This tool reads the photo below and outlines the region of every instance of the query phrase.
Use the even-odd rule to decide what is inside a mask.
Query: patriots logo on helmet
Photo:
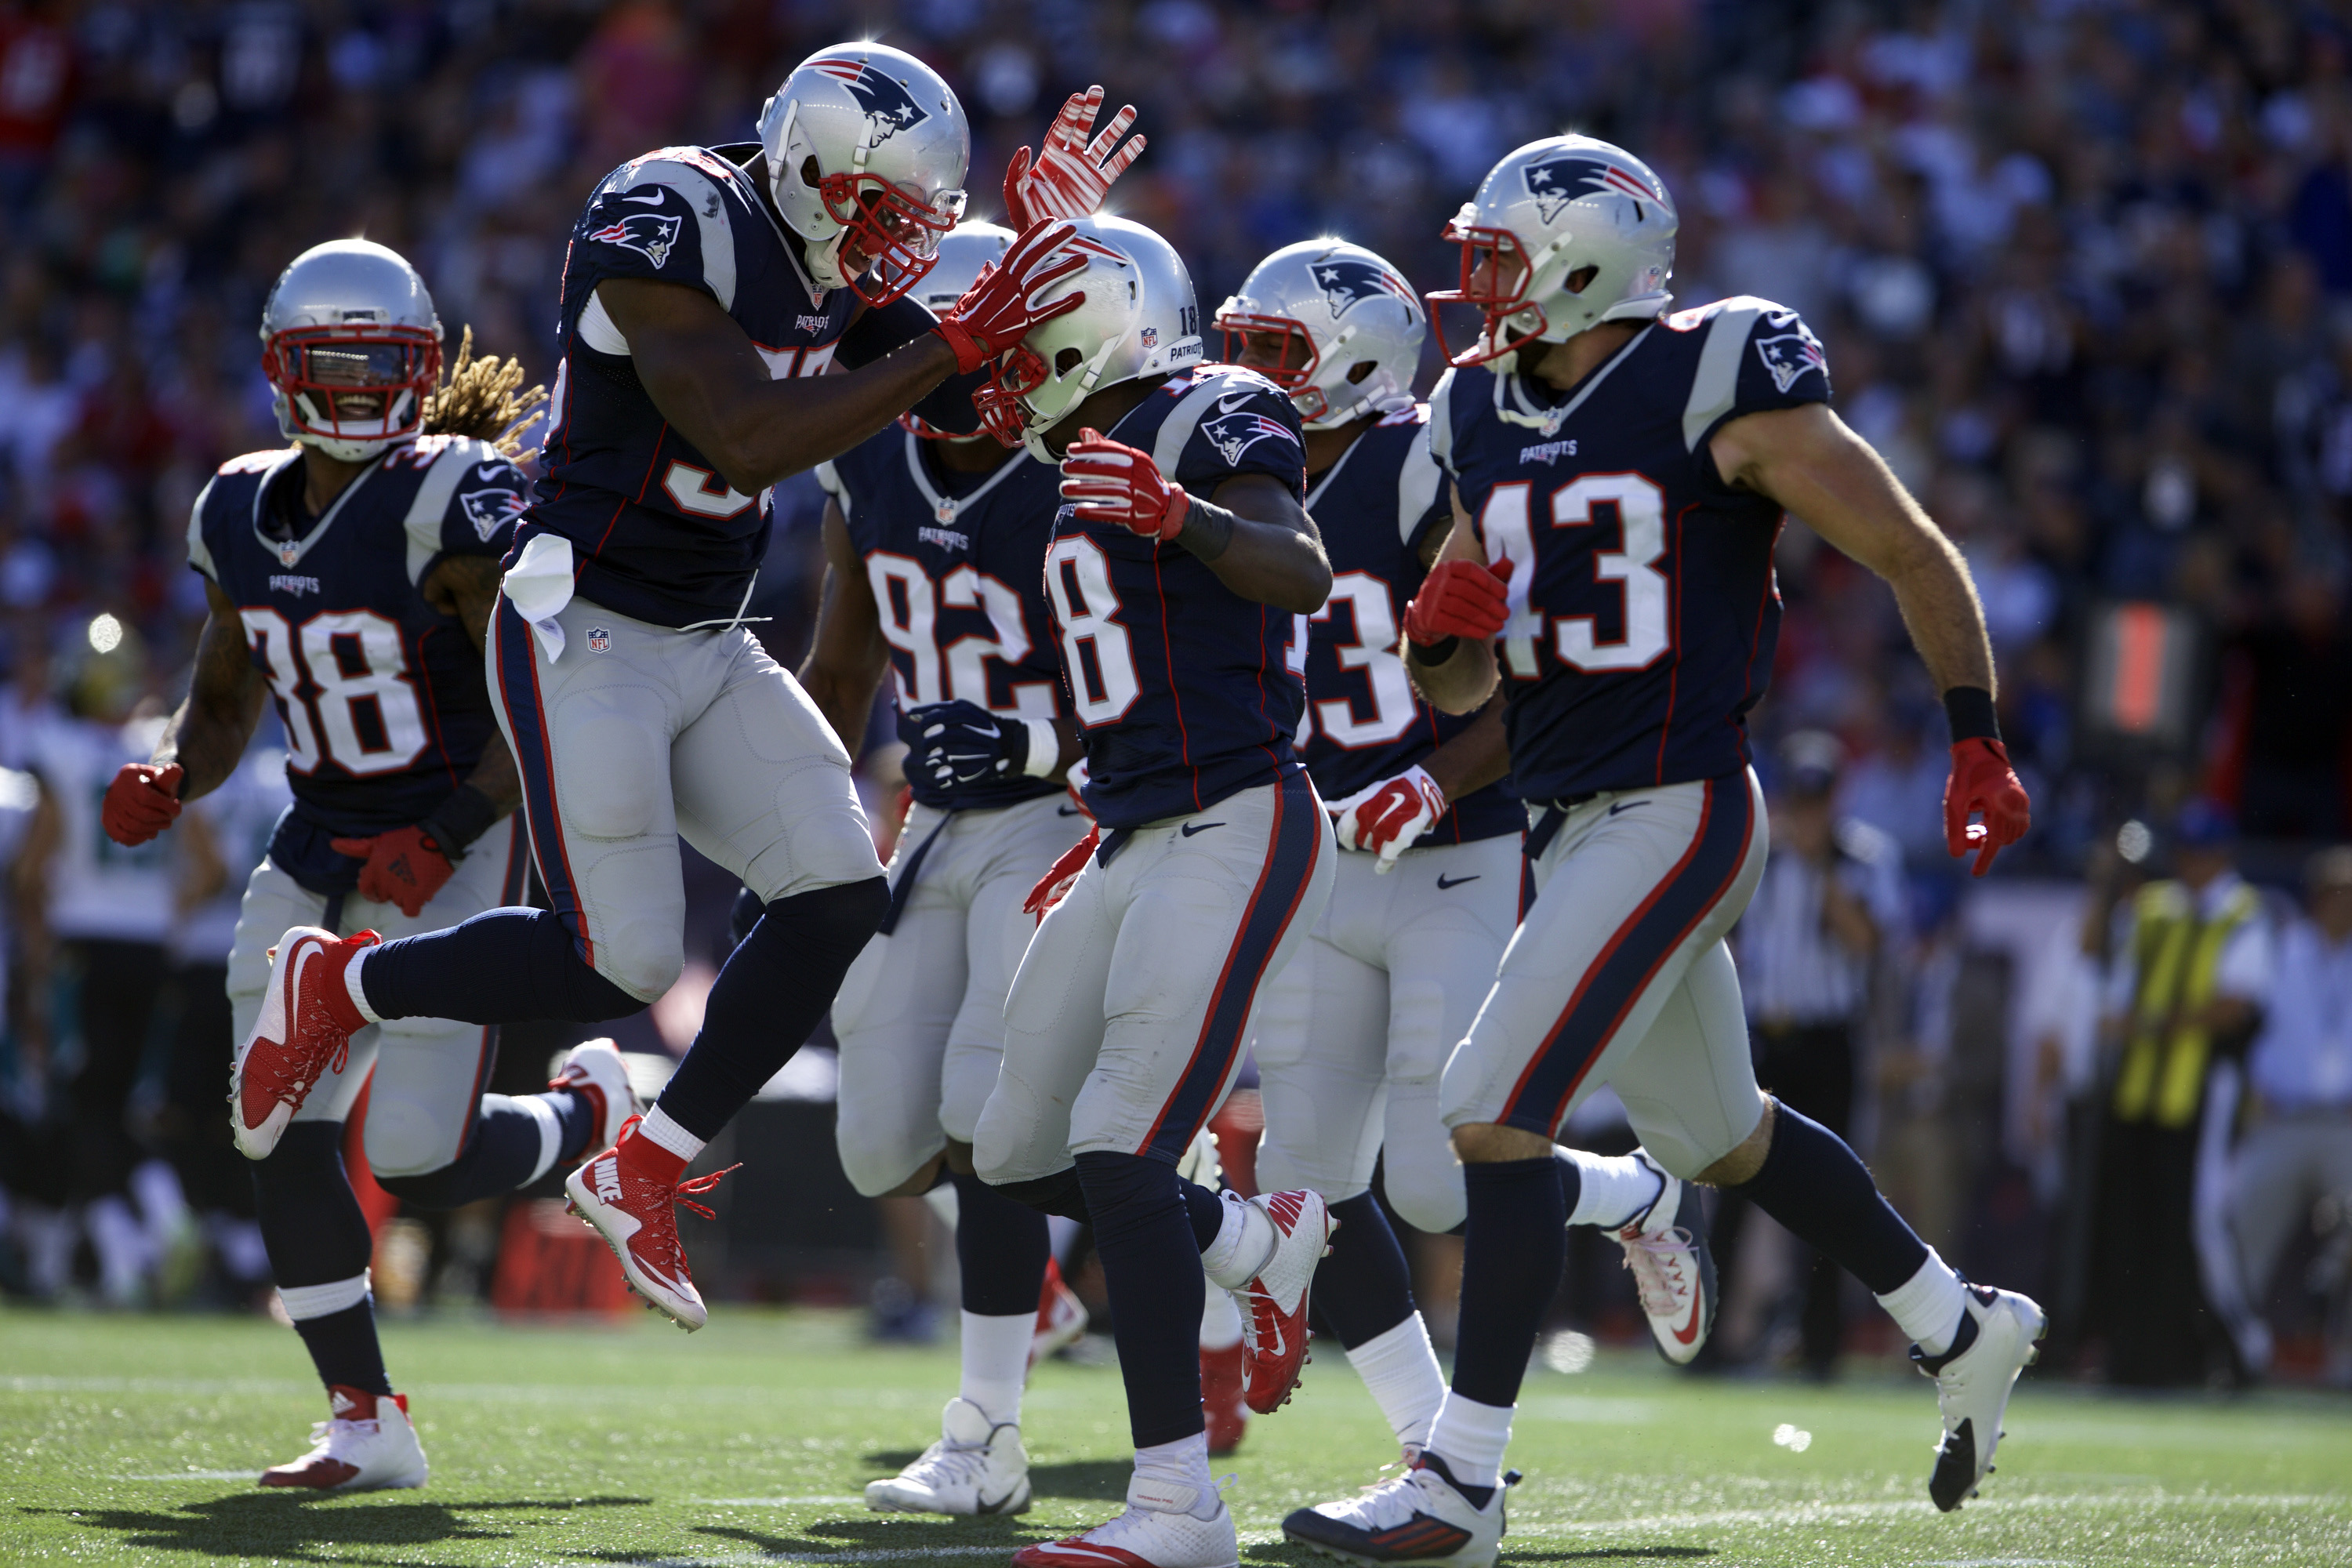
[[[1355,258],[1339,258],[1310,264],[1310,277],[1323,291],[1335,320],[1360,300],[1386,295],[1416,304],[1409,288],[1402,279],[1375,263]]]
[[[1283,423],[1261,414],[1244,410],[1205,422],[1201,428],[1228,467],[1237,465],[1243,454],[1259,441],[1276,437],[1298,446],[1298,439]]]
[[[1522,174],[1526,188],[1538,204],[1538,216],[1546,225],[1553,222],[1567,205],[1591,194],[1608,192],[1663,205],[1663,197],[1629,171],[1591,156],[1570,153],[1528,164]]]
[[[1826,375],[1826,358],[1820,342],[1801,321],[1796,321],[1796,331],[1756,341],[1755,346],[1779,393],[1784,395],[1804,375],[1817,370]]]
[[[902,83],[865,61],[841,58],[817,61],[814,68],[845,85],[867,120],[867,134],[863,145],[872,149],[900,131],[909,130],[931,117]]]
[[[590,241],[614,245],[644,254],[657,269],[665,266],[677,240],[682,220],[677,216],[654,213],[632,213],[588,236]]]
[[[482,541],[486,542],[523,511],[525,504],[520,493],[508,489],[487,489],[464,493],[458,498],[462,508]]]

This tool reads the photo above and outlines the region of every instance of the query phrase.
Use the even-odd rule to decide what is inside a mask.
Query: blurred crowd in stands
[[[2352,831],[2352,7],[2338,0],[1948,0],[1948,4],[1553,0],[15,0],[0,15],[0,763],[28,770],[28,738],[73,690],[103,615],[138,665],[114,708],[175,699],[205,603],[182,543],[191,500],[222,458],[276,442],[254,328],[269,281],[306,245],[362,232],[418,263],[449,329],[550,380],[562,239],[585,192],[614,163],[657,144],[747,140],[761,100],[808,50],[845,36],[878,36],[940,66],[971,114],[973,211],[993,214],[997,174],[1069,90],[1097,80],[1138,105],[1151,144],[1117,203],[1172,237],[1192,264],[1205,315],[1266,250],[1324,231],[1381,249],[1425,289],[1453,282],[1440,226],[1501,152],[1567,126],[1617,141],[1654,163],[1680,200],[1679,299],[1753,292],[1801,309],[1826,343],[1840,407],[1962,546],[1981,592],[2000,659],[2003,728],[2036,802],[2035,833],[1987,885],[1968,885],[1943,851],[1941,713],[1883,586],[1793,526],[1780,548],[1789,616],[1758,749],[1814,882],[1775,891],[1777,920],[1814,921],[1799,942],[1752,914],[1740,949],[1757,981],[1759,1058],[1794,1061],[1817,1104],[1840,1100],[1895,1188],[1947,1252],[2021,1287],[2092,1254],[2094,1173],[2131,1029],[2096,1022],[2138,1005],[2145,911],[2126,886],[2226,841],[2276,904],[2300,888],[2304,856]],[[781,487],[761,633],[789,664],[804,646],[817,567],[813,488]],[[1806,1284],[1801,1259],[1729,1338],[1823,1369],[1838,1345],[1835,1285]],[[37,879],[19,874],[13,946],[19,1046],[58,1036]],[[21,1111],[42,1109],[38,1051],[19,1047],[8,1080]],[[2235,1030],[2216,1026],[2215,1060],[2242,1056],[2270,1004],[2252,996]],[[1834,1071],[1801,1050],[1799,1036],[1832,1021],[1851,1037]],[[2322,1076],[2308,1111],[2352,1127],[2352,1086]],[[2302,974],[2317,960],[2280,935],[2262,973]],[[40,790],[15,773],[1,794],[29,812]],[[1835,968],[1790,981],[1766,965]]]

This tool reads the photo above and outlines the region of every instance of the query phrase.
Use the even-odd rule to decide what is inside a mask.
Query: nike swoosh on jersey
[[[662,205],[666,199],[664,192],[658,188],[649,194],[641,195],[633,193],[623,195],[621,199],[625,201],[645,205]]]
[[[1614,803],[1610,807],[1607,814],[1612,816],[1627,810],[1651,804],[1648,799],[1638,801]]]
[[[1446,889],[1479,879],[1481,873],[1451,879],[1442,873],[1437,879],[1437,885],[1440,889]]]
[[[1217,409],[1220,415],[1230,413],[1248,403],[1254,395],[1246,394],[1230,397],[1219,398]]]
[[[478,482],[490,482],[505,479],[510,472],[509,466],[502,462],[487,462],[478,466],[476,476]]]
[[[1190,837],[1200,832],[1224,826],[1223,821],[1201,824],[1187,824],[1181,826],[1180,831],[1183,837]]]

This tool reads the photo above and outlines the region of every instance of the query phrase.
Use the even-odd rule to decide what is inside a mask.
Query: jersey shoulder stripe
[[[490,546],[502,533],[509,536],[525,502],[528,481],[519,468],[488,442],[477,438],[454,436],[426,436],[411,444],[409,462],[424,472],[403,520],[407,542],[405,566],[411,584],[418,584],[435,563],[449,552],[443,529],[454,502],[461,506],[467,521],[483,547]]]
[[[1426,533],[1423,521],[1433,510],[1443,509],[1451,514],[1444,492],[1445,478],[1433,452],[1433,443],[1435,427],[1426,405],[1417,405],[1418,427],[1400,466],[1398,477],[1398,520],[1401,543],[1414,547]]]
[[[206,534],[215,524],[254,516],[256,502],[273,477],[289,464],[299,460],[300,447],[290,446],[245,454],[224,461],[198,495],[192,508],[186,537],[190,565],[215,583],[219,581],[219,565]]]

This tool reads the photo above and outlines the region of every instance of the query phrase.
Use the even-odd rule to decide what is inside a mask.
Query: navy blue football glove
[[[910,749],[904,765],[907,776],[942,791],[1010,779],[1029,772],[1033,731],[1025,721],[1001,719],[973,702],[955,699],[915,709],[906,714],[900,730]]]

